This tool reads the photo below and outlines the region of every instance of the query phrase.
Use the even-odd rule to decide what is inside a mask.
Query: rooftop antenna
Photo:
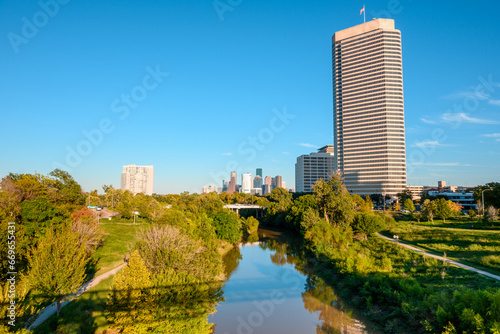
[[[366,16],[365,5],[363,5],[363,7],[360,11],[360,15],[363,14],[364,19],[364,23],[366,23]]]

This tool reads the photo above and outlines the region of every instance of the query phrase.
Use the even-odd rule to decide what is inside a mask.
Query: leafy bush
[[[211,216],[217,235],[219,239],[234,243],[240,240],[242,236],[241,223],[237,216],[230,212],[225,211],[221,211],[216,214]]]

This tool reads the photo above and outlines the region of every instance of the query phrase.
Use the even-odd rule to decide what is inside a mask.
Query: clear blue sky
[[[262,167],[265,175],[282,175],[288,187],[294,187],[294,166],[297,156],[315,151],[317,147],[333,143],[331,37],[337,31],[364,22],[359,14],[363,1],[264,1],[260,0],[182,1],[67,1],[43,0],[39,2],[0,1],[0,93],[1,126],[0,177],[10,172],[47,174],[56,167],[68,170],[85,190],[100,189],[103,184],[119,185],[122,166],[128,164],[155,165],[155,193],[200,192],[203,185],[218,184],[213,175],[227,175],[231,169],[255,174],[255,167]],[[475,185],[500,180],[500,28],[498,21],[500,4],[490,1],[458,1],[450,2],[391,0],[366,2],[367,19],[390,16],[402,32],[407,152],[410,184],[425,185],[445,180],[454,185]],[[68,155],[69,150],[80,151],[79,157]],[[86,138],[84,130],[91,134],[93,143]]]

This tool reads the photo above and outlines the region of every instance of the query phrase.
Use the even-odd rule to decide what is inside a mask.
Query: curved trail
[[[125,265],[125,263],[115,268],[110,271],[96,277],[85,283],[80,287],[76,293],[65,297],[65,299],[71,298],[70,300],[64,301],[61,305],[61,309],[67,304],[88,290],[97,285],[103,280],[115,274],[121,270]],[[33,322],[28,328],[29,331],[33,329],[41,324],[51,316],[57,312],[57,303],[55,302],[45,308],[41,310],[38,314],[33,317],[37,317]]]
[[[468,266],[456,261],[454,261],[444,257],[428,253],[424,253],[426,254],[424,255],[435,258],[439,260],[445,261],[449,263],[467,270],[470,270],[493,279],[500,280],[500,276],[492,274],[482,270],[477,269],[473,267]],[[380,234],[381,233],[376,233],[378,236],[382,238],[391,242],[397,243],[411,250],[418,252],[423,253],[424,251],[408,244],[399,242],[399,239],[395,240]]]

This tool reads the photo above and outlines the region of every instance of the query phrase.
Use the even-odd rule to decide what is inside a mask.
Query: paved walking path
[[[65,299],[70,299],[61,303],[61,309],[67,304],[88,290],[97,285],[103,280],[109,277],[114,275],[122,269],[125,265],[124,263],[118,267],[110,271],[96,277],[95,277],[81,286],[76,293],[65,297]],[[57,303],[55,302],[41,310],[36,316],[35,314],[36,319],[28,328],[30,331],[41,324],[51,316],[57,312]]]
[[[491,278],[498,280],[500,280],[500,276],[492,274],[491,273],[468,266],[456,261],[451,260],[447,258],[441,256],[435,255],[429,253],[425,253],[426,256],[429,256],[435,258],[439,260],[445,261],[456,266],[469,270],[473,271]],[[414,251],[423,253],[424,251],[423,250],[410,245],[405,243],[399,242],[399,239],[393,239],[380,234],[381,233],[377,233],[378,236],[384,238],[384,239],[398,244]]]

